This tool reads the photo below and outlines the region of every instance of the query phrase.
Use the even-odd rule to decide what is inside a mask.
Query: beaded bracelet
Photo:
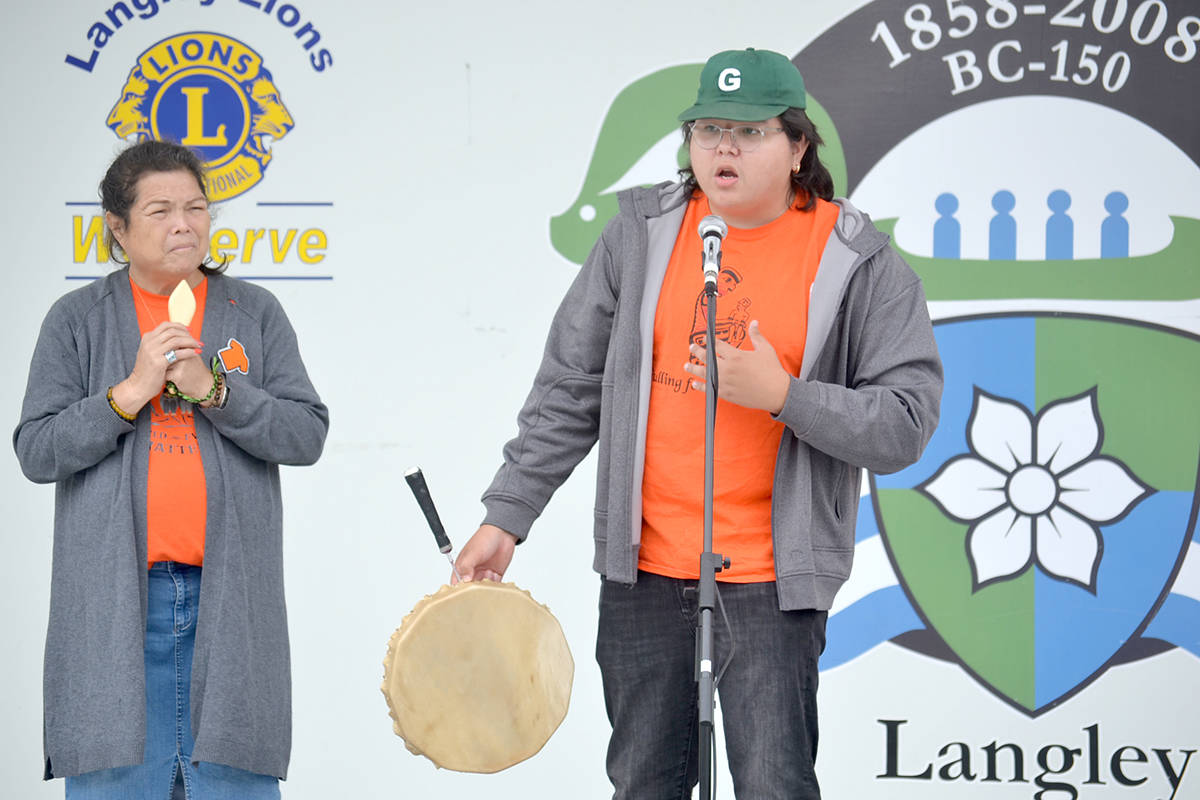
[[[183,400],[200,406],[214,397],[224,382],[224,376],[218,368],[219,361],[217,357],[213,357],[211,364],[211,369],[213,377],[213,384],[208,393],[202,398],[195,398],[181,392],[173,381],[167,381],[164,387],[164,393],[170,397]]]
[[[107,400],[112,410],[122,419],[128,422],[134,422],[136,419],[136,415],[129,414],[120,408],[117,404],[113,396],[113,387],[110,386],[107,391]]]
[[[224,374],[222,374],[220,378],[221,382],[221,387],[214,403],[213,407],[220,409],[224,409],[227,405],[229,394],[229,386]]]

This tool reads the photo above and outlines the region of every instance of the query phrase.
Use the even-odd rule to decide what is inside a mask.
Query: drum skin
[[[549,610],[513,584],[478,580],[444,587],[420,600],[389,640],[382,687],[396,731],[411,752],[427,757],[439,767],[462,772],[495,773],[531,757],[541,749],[566,716],[575,666],[560,625]]]

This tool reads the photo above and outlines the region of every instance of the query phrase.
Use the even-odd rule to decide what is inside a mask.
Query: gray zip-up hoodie
[[[851,569],[861,467],[886,474],[917,461],[937,423],[943,376],[921,283],[866,216],[845,201],[838,201],[841,214],[824,251],[812,289],[803,362],[777,419],[786,425],[778,450],[772,498],[772,527],[777,591],[781,609],[828,609]],[[484,496],[485,520],[523,539],[551,496],[599,439],[595,513],[595,569],[612,581],[635,582],[641,529],[641,492],[652,355],[652,328],[660,289],[689,198],[679,183],[621,192],[618,215],[608,223],[555,315],[535,383],[518,417],[518,435],[504,446],[504,463]]]
[[[141,339],[127,268],[60,297],[47,314],[34,351],[21,418],[12,438],[21,467],[31,481],[56,483],[52,579],[44,674],[44,746],[46,779],[143,762],[145,736],[144,644],[147,595],[146,494],[150,423],[148,406],[129,424],[109,408],[106,390],[130,374]],[[246,354],[240,371],[226,373],[230,389],[226,408],[197,409],[194,417],[207,491],[204,562],[191,685],[193,760],[223,764],[285,778],[291,743],[290,670],[282,569],[282,510],[278,464],[312,464],[322,452],[329,416],[308,379],[292,328],[277,300],[262,287],[214,274],[209,276],[202,330],[205,363],[236,338]]]

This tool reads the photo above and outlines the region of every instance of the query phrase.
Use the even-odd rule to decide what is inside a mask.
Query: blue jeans
[[[601,670],[606,707],[612,728],[606,767],[615,790],[614,799],[672,800],[689,798],[698,780],[697,685],[695,681],[697,582],[640,572],[633,587],[602,579],[596,656]],[[817,709],[818,659],[824,648],[827,611],[780,611],[774,582],[745,584],[720,583],[718,589],[728,620],[728,629],[720,605],[714,610],[714,662],[717,673],[727,665],[718,689],[724,726],[728,764],[737,797],[755,800],[819,800],[820,792],[814,768],[818,738]]]
[[[147,736],[143,764],[102,770],[66,778],[66,800],[169,800],[186,796],[187,800],[279,800],[279,779],[218,764],[190,762],[194,743],[191,728],[190,695],[191,672],[202,568],[170,562],[158,562],[149,571],[145,664],[147,703]]]

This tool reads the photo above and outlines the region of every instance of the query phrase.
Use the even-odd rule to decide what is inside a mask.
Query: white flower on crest
[[[1035,418],[1020,403],[988,394],[977,388],[967,431],[969,453],[952,458],[917,489],[932,499],[948,517],[970,526],[965,539],[976,591],[989,583],[1021,574],[1035,561],[1046,574],[1095,592],[1096,577],[1104,546],[1098,525],[1119,521],[1153,491],[1118,460],[1099,454],[1103,437],[1094,388],[1076,397],[1057,400],[1045,406]]]

